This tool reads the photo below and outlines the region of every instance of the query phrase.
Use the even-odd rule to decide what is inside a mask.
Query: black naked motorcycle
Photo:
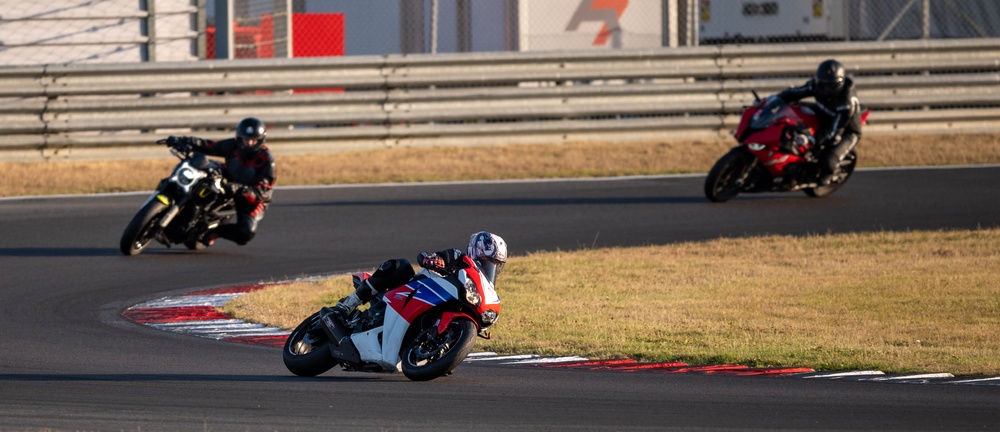
[[[204,154],[193,150],[188,145],[176,145],[171,148],[171,154],[181,159],[169,176],[161,180],[156,189],[125,228],[120,241],[120,250],[125,255],[138,255],[154,240],[169,247],[176,244],[182,244],[192,250],[204,249],[206,245],[199,241],[205,233],[225,223],[231,223],[236,216],[233,194],[221,171],[219,163],[210,159]],[[168,144],[165,138],[157,144]]]

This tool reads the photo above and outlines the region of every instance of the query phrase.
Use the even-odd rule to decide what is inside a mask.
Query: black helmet
[[[266,128],[263,122],[256,118],[250,117],[242,120],[236,127],[236,138],[240,148],[254,152],[258,151],[264,144],[266,136]]]
[[[829,96],[837,93],[843,88],[846,77],[846,72],[844,66],[836,60],[831,59],[823,62],[818,66],[814,79],[816,86],[820,93]]]

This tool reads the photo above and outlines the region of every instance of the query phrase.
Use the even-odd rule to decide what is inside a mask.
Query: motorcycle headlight
[[[490,325],[496,321],[498,317],[498,313],[492,310],[488,310],[483,313],[482,318],[483,324]]]
[[[471,279],[466,279],[465,284],[465,300],[470,304],[474,306],[478,307],[481,301],[481,297],[475,284]]]
[[[178,183],[184,186],[188,186],[192,184],[195,180],[197,176],[193,169],[189,168],[182,168],[178,173]]]

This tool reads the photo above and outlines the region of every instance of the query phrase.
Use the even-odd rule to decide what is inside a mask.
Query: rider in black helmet
[[[255,235],[258,224],[262,219],[272,197],[272,189],[275,182],[275,161],[265,144],[266,136],[266,127],[262,121],[252,117],[244,119],[237,124],[235,137],[217,141],[207,140],[195,137],[169,137],[167,143],[171,147],[182,145],[189,146],[196,151],[225,158],[222,169],[225,176],[233,188],[232,193],[236,202],[237,219],[235,223],[221,226],[205,235],[200,242],[210,246],[218,236],[242,245],[248,243]]]
[[[819,172],[818,183],[823,186],[832,182],[837,166],[858,143],[861,133],[861,112],[860,105],[852,79],[846,76],[846,70],[840,62],[832,59],[821,62],[814,76],[802,86],[790,88],[780,92],[777,96],[790,103],[812,96],[821,120],[821,128],[817,133],[817,143],[821,151],[819,155]]]

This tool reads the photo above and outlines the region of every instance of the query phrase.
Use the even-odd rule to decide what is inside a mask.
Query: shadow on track
[[[0,256],[13,257],[84,257],[88,256],[92,257],[101,256],[118,256],[122,254],[117,248],[74,248],[70,247],[64,248],[38,247],[40,248],[0,248]]]
[[[630,205],[653,204],[714,204],[702,197],[683,196],[685,197],[637,197],[607,198],[546,198],[488,199],[424,200],[417,199],[409,200],[359,201],[337,201],[297,204],[284,204],[284,206],[295,207],[343,207],[366,206],[453,206],[457,207],[466,206],[547,206],[586,205]],[[767,197],[740,197],[740,200],[754,200],[767,199]]]
[[[169,382],[173,381],[186,382],[304,382],[321,382],[341,381],[346,382],[371,381],[386,381],[385,377],[366,377],[362,376],[350,377],[310,377],[262,375],[223,375],[201,374],[0,374],[0,383],[5,382],[83,382],[87,381],[102,382]],[[400,375],[400,379],[408,381]]]

